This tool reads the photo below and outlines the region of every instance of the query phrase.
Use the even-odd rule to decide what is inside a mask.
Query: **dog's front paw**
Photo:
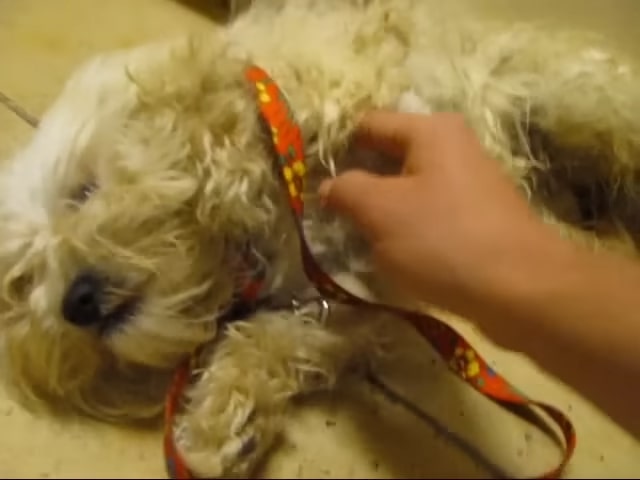
[[[227,388],[223,385],[206,385],[211,379],[204,376],[192,393],[191,405],[180,419],[176,431],[176,440],[178,449],[192,473],[198,477],[213,478],[245,477],[251,474],[255,466],[272,443],[279,430],[283,413],[282,408],[257,402],[246,394],[246,386],[239,377]],[[202,398],[198,390],[206,392],[207,398]]]
[[[277,423],[278,419],[269,416],[252,410],[247,414],[231,410],[218,417],[217,425],[212,425],[204,432],[198,428],[192,429],[191,441],[183,450],[187,462],[194,474],[204,477],[245,477],[251,474],[253,469],[272,442],[275,435],[275,429],[268,425]],[[198,419],[193,417],[192,422],[198,423]],[[197,436],[198,441],[194,441]]]
[[[189,469],[198,477],[246,477],[251,473],[282,430],[283,422],[290,400],[298,395],[333,387],[338,375],[353,357],[354,347],[351,342],[326,329],[321,323],[291,311],[259,313],[249,320],[230,325],[224,338],[205,361],[204,369],[188,392],[183,413],[176,424],[176,443]]]

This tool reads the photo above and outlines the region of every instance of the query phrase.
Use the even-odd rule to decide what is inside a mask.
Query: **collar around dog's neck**
[[[237,262],[234,266],[235,270],[234,275],[238,280],[238,285],[235,286],[233,298],[229,307],[220,318],[216,320],[222,324],[243,318],[255,310],[260,302],[268,296],[267,285],[267,266],[255,249],[250,243],[247,243],[239,254]]]

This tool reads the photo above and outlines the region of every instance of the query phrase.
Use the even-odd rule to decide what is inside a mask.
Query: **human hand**
[[[365,117],[356,133],[358,142],[388,154],[403,164],[402,172],[399,176],[382,177],[359,171],[349,171],[320,185],[320,196],[325,206],[352,220],[369,240],[375,259],[396,284],[421,300],[472,320],[497,343],[528,355],[543,368],[575,388],[633,433],[640,432],[637,409],[640,390],[628,379],[640,376],[640,355],[637,350],[640,273],[638,263],[617,255],[591,251],[564,239],[536,215],[497,162],[488,155],[461,116],[447,113],[428,116],[399,113],[373,112]]]
[[[356,141],[366,147],[380,151],[403,163],[402,175],[383,177],[357,170],[350,171],[322,183],[319,192],[324,205],[354,222],[370,242],[373,254],[380,267],[402,288],[423,300],[462,315],[476,315],[487,301],[503,294],[505,289],[518,276],[544,236],[543,224],[530,208],[526,200],[502,170],[500,164],[489,156],[461,115],[444,113],[427,116],[414,114],[374,111],[365,117],[356,133]]]

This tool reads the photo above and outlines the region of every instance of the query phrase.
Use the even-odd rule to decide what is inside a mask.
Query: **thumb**
[[[347,217],[368,233],[372,233],[376,214],[375,200],[383,189],[385,179],[375,175],[359,170],[351,170],[336,177],[323,181],[319,188],[320,201],[323,207],[329,208]]]

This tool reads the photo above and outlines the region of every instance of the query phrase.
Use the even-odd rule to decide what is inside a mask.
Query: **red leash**
[[[283,94],[266,72],[257,66],[250,66],[246,72],[246,78],[254,88],[261,115],[270,131],[281,178],[288,193],[290,207],[296,222],[306,275],[325,299],[363,308],[381,309],[401,317],[412,324],[416,329],[434,348],[457,376],[473,388],[505,408],[511,406],[536,407],[546,413],[559,427],[564,438],[564,455],[556,467],[536,478],[558,478],[573,455],[576,444],[575,429],[566,415],[551,405],[530,399],[510,385],[501,375],[494,371],[472,346],[450,326],[434,317],[426,314],[366,301],[342,288],[327,275],[317,263],[308,246],[302,226],[302,219],[304,207],[302,196],[306,170],[302,135]],[[179,368],[168,396],[165,412],[165,456],[170,477],[176,479],[191,479],[191,474],[176,450],[173,435],[173,421],[181,394],[189,378],[191,367],[189,361]]]

